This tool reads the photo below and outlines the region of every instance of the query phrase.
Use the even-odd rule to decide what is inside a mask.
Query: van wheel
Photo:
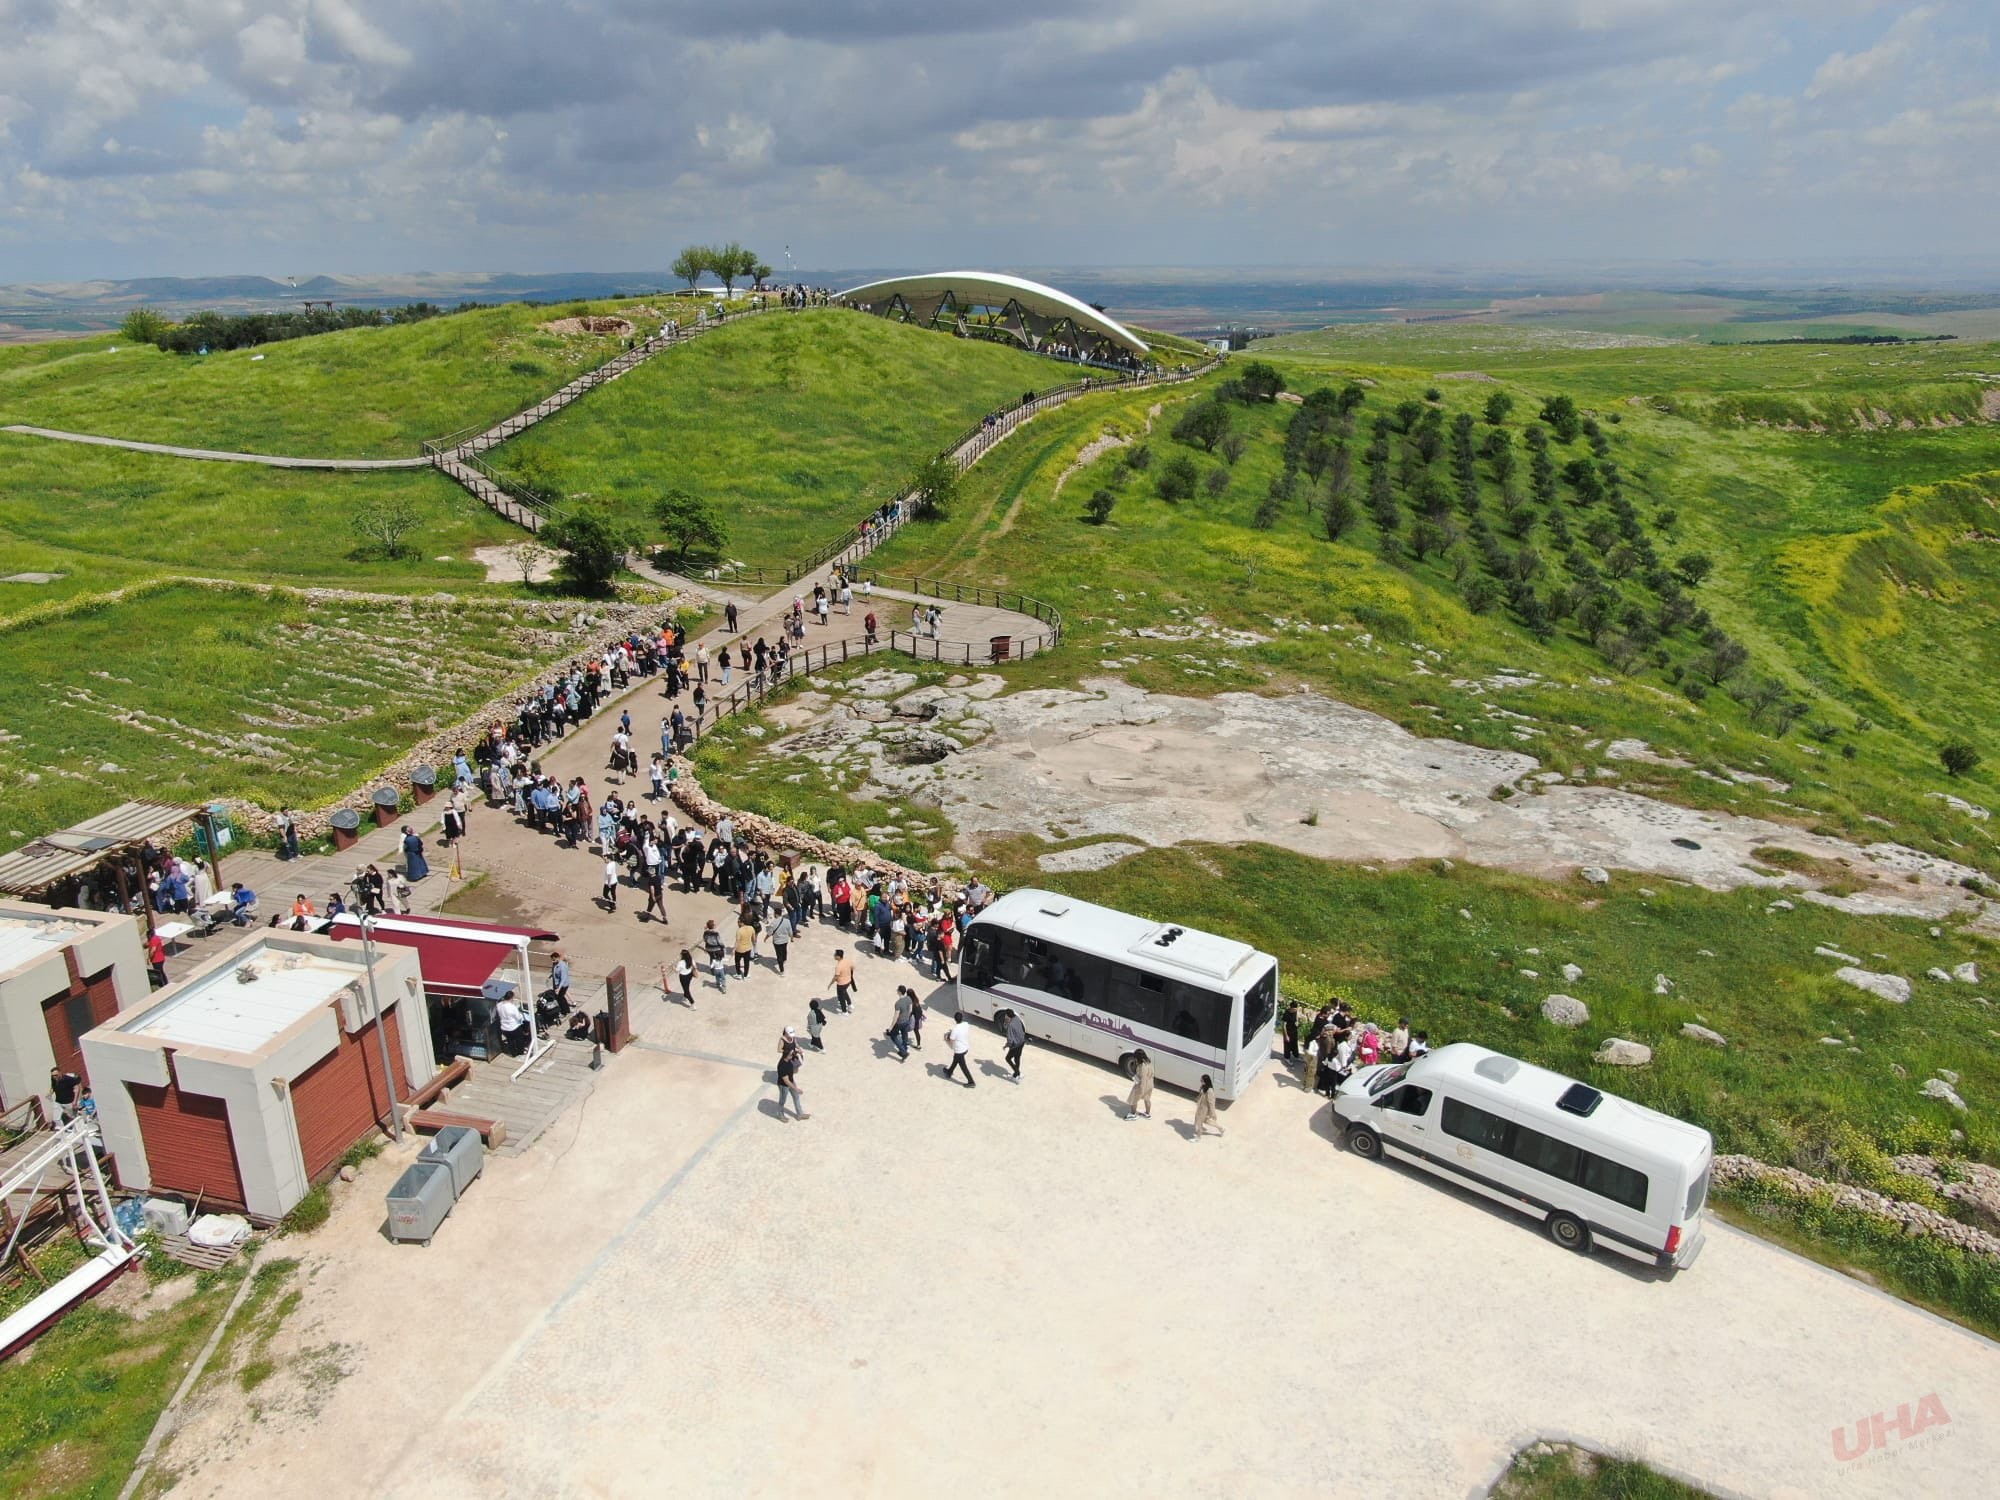
[[[1550,1215],[1545,1226],[1549,1237],[1557,1244],[1580,1254],[1589,1254],[1592,1249],[1592,1237],[1586,1225],[1574,1216],[1564,1212],[1557,1212]]]
[[[1350,1127],[1345,1134],[1345,1143],[1350,1150],[1368,1160],[1378,1160],[1382,1152],[1380,1137],[1366,1126],[1356,1125]]]

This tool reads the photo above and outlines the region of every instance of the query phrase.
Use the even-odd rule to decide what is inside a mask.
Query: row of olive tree
[[[681,251],[672,264],[671,270],[693,290],[705,273],[722,282],[727,294],[732,294],[737,280],[750,279],[755,286],[760,286],[772,273],[772,267],[739,243],[733,241],[724,246],[689,245]]]

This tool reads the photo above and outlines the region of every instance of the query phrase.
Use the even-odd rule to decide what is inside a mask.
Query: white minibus
[[[1333,1103],[1347,1147],[1366,1158],[1396,1155],[1539,1219],[1555,1243],[1584,1254],[1597,1243],[1670,1271],[1692,1265],[1704,1241],[1702,1217],[1709,1186],[1713,1146],[1709,1132],[1569,1078],[1468,1043],[1455,1043],[1406,1064],[1382,1064],[1359,1070],[1343,1083]]]
[[[998,1010],[1013,1009],[1034,1037],[1113,1061],[1143,1047],[1159,1081],[1193,1091],[1204,1074],[1213,1078],[1217,1097],[1228,1101],[1243,1092],[1270,1057],[1275,1029],[1278,975],[1275,958],[1239,941],[1145,919],[1048,891],[1025,889],[1006,894],[983,909],[967,927],[957,992],[959,1009],[989,1020]]]

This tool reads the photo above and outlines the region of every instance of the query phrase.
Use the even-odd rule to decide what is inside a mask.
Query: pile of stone
[[[1909,1237],[1932,1237],[1968,1253],[2000,1259],[2000,1235],[1958,1221],[1924,1205],[1896,1199],[1870,1189],[1826,1181],[1794,1168],[1776,1167],[1742,1155],[1718,1155],[1713,1162],[1712,1181],[1719,1186],[1752,1183],[1775,1188],[1797,1198],[1824,1198],[1836,1207],[1858,1212],[1898,1228]],[[1897,1159],[1899,1170],[1905,1158]]]
[[[823,865],[842,865],[850,871],[865,868],[884,875],[899,876],[914,889],[940,888],[947,897],[956,897],[964,883],[954,878],[916,871],[881,856],[859,844],[829,842],[771,818],[727,808],[709,796],[694,777],[691,762],[677,757],[674,764],[680,775],[671,785],[672,800],[696,823],[712,829],[724,815],[733,819],[736,840],[773,854],[796,852],[806,860]]]

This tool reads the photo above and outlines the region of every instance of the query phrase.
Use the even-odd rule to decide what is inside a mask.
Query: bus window
[[[1243,1004],[1243,1016],[1240,1036],[1242,1044],[1248,1045],[1274,1016],[1277,985],[1277,975],[1275,965],[1246,993]]]
[[[1581,1183],[1585,1189],[1638,1212],[1645,1211],[1649,1184],[1645,1174],[1592,1153],[1584,1153]]]
[[[1517,1161],[1530,1168],[1568,1182],[1575,1181],[1580,1151],[1572,1145],[1526,1127],[1517,1126],[1508,1153]]]
[[[1441,1118],[1442,1128],[1448,1134],[1495,1153],[1504,1154],[1507,1134],[1511,1121],[1449,1097],[1443,1102]]]
[[[1428,1112],[1433,1096],[1432,1090],[1416,1085],[1406,1085],[1394,1090],[1379,1101],[1379,1107],[1413,1116],[1421,1117]]]
[[[1691,1186],[1687,1197],[1684,1218],[1693,1219],[1704,1208],[1710,1185],[1710,1168],[1706,1167]]]
[[[996,948],[988,932],[975,928],[968,935],[962,960],[961,977],[962,981],[977,988],[990,989],[995,979]]]
[[[1180,1036],[1219,1050],[1229,1046],[1229,1030],[1233,1004],[1233,998],[1178,981],[1168,981],[1167,1008],[1170,1029]]]
[[[1165,981],[1159,977],[1120,968],[1117,972],[1118,981],[1108,998],[1108,1007],[1121,1017],[1138,1024],[1164,1030],[1169,1029],[1166,1008]]]

